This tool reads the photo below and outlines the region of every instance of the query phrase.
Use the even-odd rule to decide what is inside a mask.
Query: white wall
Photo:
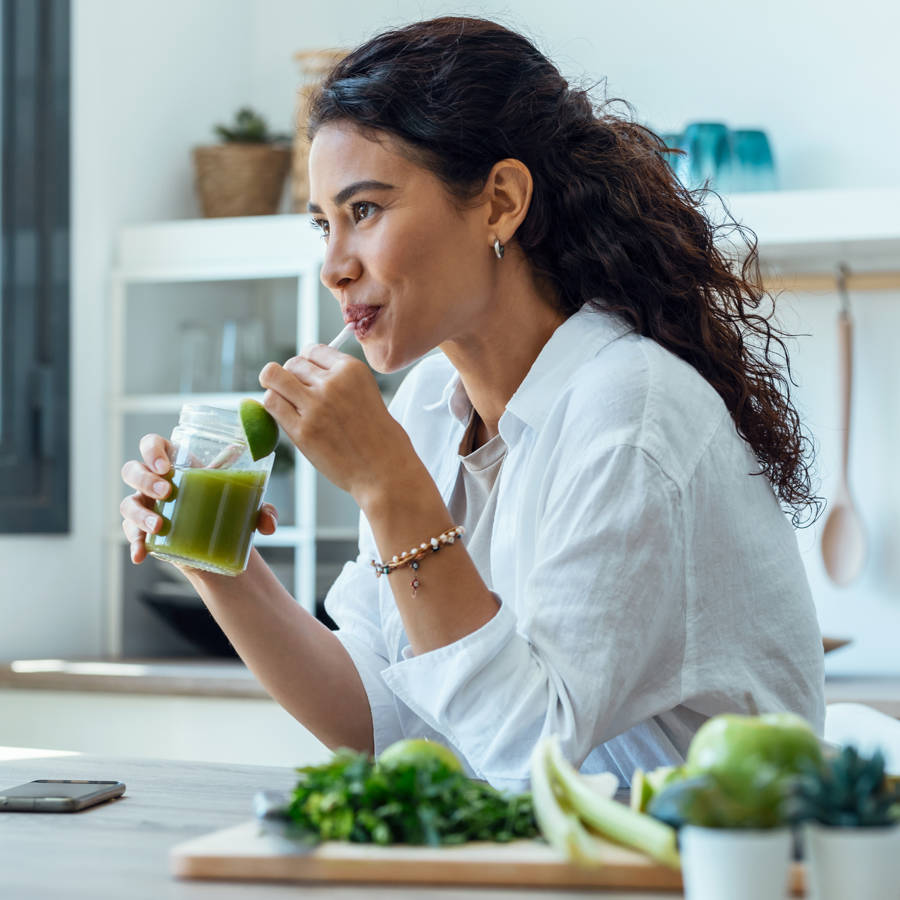
[[[673,130],[694,119],[721,119],[736,127],[759,125],[769,131],[785,188],[900,185],[900,123],[894,96],[900,77],[894,44],[900,25],[898,6],[878,1],[761,0],[751,6],[702,0],[586,3],[580,0],[452,5],[391,0],[321,3],[275,0],[73,0],[73,71],[72,534],[61,538],[0,537],[0,657],[92,654],[101,651],[104,533],[109,500],[103,496],[106,371],[106,274],[117,227],[124,223],[198,215],[191,187],[189,147],[209,139],[212,123],[228,119],[239,104],[255,103],[279,131],[291,127],[296,87],[295,51],[315,47],[352,45],[385,25],[451,12],[489,15],[528,33],[575,79],[608,78],[610,94],[631,100],[640,119],[662,130]],[[830,663],[837,669],[897,669],[891,636],[900,633],[900,573],[894,561],[897,499],[888,437],[896,443],[900,428],[893,400],[898,379],[889,338],[898,325],[895,298],[859,298],[859,450],[855,449],[854,478],[874,540],[870,569],[852,592],[837,592],[825,583],[816,554],[816,531],[800,534],[826,631],[858,636],[858,648]],[[822,445],[824,488],[829,488],[835,461],[833,299],[800,298],[795,304],[798,326],[813,333],[798,349],[801,401]]]
[[[785,188],[900,185],[900,169],[894,149],[900,140],[900,118],[896,111],[895,91],[900,81],[896,36],[900,31],[900,6],[880,0],[849,3],[838,0],[760,0],[752,4],[706,0],[644,0],[632,3],[610,0],[524,0],[457,4],[422,0],[348,0],[316,5],[295,0],[258,0],[253,35],[254,87],[271,114],[292,101],[294,68],[289,56],[298,49],[320,46],[351,46],[384,27],[436,15],[469,14],[494,18],[531,36],[571,79],[594,82],[606,76],[610,96],[624,97],[635,106],[640,119],[662,131],[678,130],[691,120],[721,120],[735,127],[764,126],[771,137]]]

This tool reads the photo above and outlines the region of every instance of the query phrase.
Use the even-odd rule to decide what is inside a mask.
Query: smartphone
[[[74,812],[122,795],[125,791],[127,785],[118,781],[72,780],[61,780],[41,779],[0,791],[0,811],[69,812]]]

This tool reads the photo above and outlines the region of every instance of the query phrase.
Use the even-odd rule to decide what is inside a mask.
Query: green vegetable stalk
[[[589,833],[580,820],[556,778],[550,758],[551,744],[549,740],[543,740],[536,745],[531,761],[531,782],[535,816],[545,839],[568,859],[584,867],[602,866],[604,851],[602,843]]]
[[[681,868],[674,829],[650,816],[627,807],[595,787],[591,778],[580,774],[563,756],[556,736],[538,741],[531,758],[531,781],[535,815],[544,838],[571,861],[583,866],[601,866],[609,848],[601,837],[635,849],[670,867]]]

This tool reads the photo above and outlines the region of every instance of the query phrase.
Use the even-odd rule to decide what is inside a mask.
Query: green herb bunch
[[[471,840],[507,841],[537,835],[531,794],[507,795],[482,782],[474,781],[437,759],[381,767],[367,755],[340,749],[327,764],[297,768],[299,777],[288,812],[298,828],[325,840],[338,840],[385,845],[395,843],[438,845],[462,843]]]
[[[886,827],[898,822],[897,805],[900,801],[900,787],[889,784],[885,774],[883,755],[878,750],[870,757],[861,756],[855,747],[847,746],[820,767],[807,766],[798,777],[794,786],[793,818],[799,821],[810,820],[834,827]]]

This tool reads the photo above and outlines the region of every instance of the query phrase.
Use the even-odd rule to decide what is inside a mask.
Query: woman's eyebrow
[[[364,180],[353,183],[344,188],[334,196],[333,200],[334,206],[339,206],[343,204],[355,194],[361,191],[372,190],[393,190],[395,186],[375,180]],[[312,202],[308,202],[308,211],[321,214],[323,211],[320,206]]]

